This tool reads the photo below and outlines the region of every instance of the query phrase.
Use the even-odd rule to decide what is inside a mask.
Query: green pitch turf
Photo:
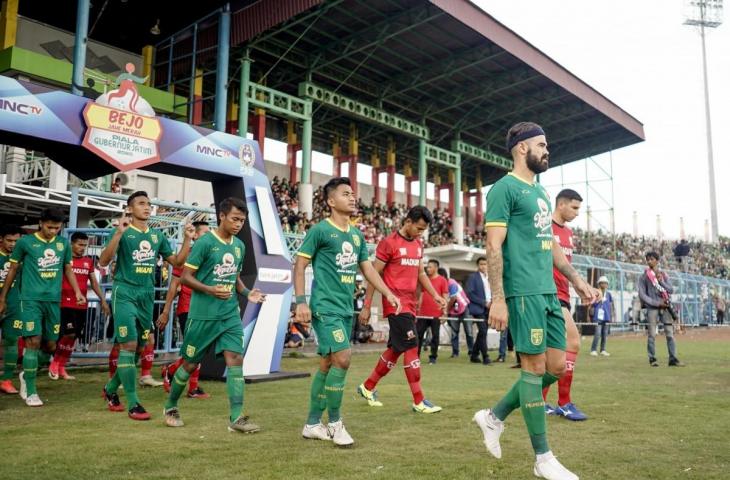
[[[444,412],[430,416],[410,412],[411,397],[400,364],[378,387],[384,408],[371,408],[353,394],[377,361],[376,354],[354,355],[342,410],[347,428],[357,443],[350,449],[336,449],[331,443],[301,439],[301,431],[307,410],[309,378],[245,386],[245,411],[264,431],[253,435],[230,434],[226,429],[228,406],[223,382],[202,382],[213,398],[206,400],[181,399],[180,408],[186,427],[175,429],[164,427],[162,419],[163,389],[143,389],[139,398],[154,417],[148,422],[133,422],[123,413],[109,413],[99,395],[107,374],[97,371],[74,371],[79,380],[51,382],[43,373],[38,387],[45,406],[36,410],[27,407],[15,396],[0,396],[0,477],[11,479],[327,479],[491,479],[532,478],[533,455],[519,410],[509,418],[502,439],[503,458],[497,461],[486,452],[479,429],[470,421],[474,412],[496,402],[518,375],[504,363],[488,367],[468,363],[467,358],[449,359],[450,349],[442,345],[438,365],[422,365],[422,384],[427,398],[444,407]],[[548,431],[551,447],[560,460],[583,479],[728,479],[730,464],[730,332],[690,332],[678,337],[678,351],[687,368],[667,368],[664,337],[656,339],[662,367],[650,368],[645,357],[645,338],[609,338],[610,358],[588,356],[589,339],[585,339],[576,369],[572,399],[591,417],[578,424],[549,416]],[[285,371],[314,371],[316,358],[286,358],[282,364]],[[554,403],[558,392],[554,386],[548,401]]]

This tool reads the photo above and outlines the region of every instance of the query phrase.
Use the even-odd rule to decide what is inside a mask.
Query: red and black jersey
[[[89,276],[94,274],[94,264],[90,257],[72,258],[72,267],[81,294],[86,298],[89,279]],[[62,282],[61,306],[65,308],[85,309],[88,307],[86,303],[80,305],[77,303],[74,291],[65,275],[64,274]]]
[[[573,239],[573,231],[566,225],[560,225],[553,221],[552,224],[552,228],[554,237],[562,249],[569,263],[572,263],[573,250],[574,246]],[[570,302],[569,283],[567,279],[557,268],[553,268],[554,281],[557,288],[557,293],[558,299],[566,302]]]
[[[190,309],[190,302],[192,293],[192,289],[181,282],[176,311],[176,314],[179,315],[183,313],[188,313]],[[182,278],[182,268],[174,268],[172,272],[174,277]]]
[[[416,316],[416,288],[418,283],[419,269],[423,253],[423,245],[419,239],[406,239],[399,232],[395,231],[379,243],[376,250],[376,258],[386,264],[383,271],[383,280],[390,290],[401,300],[401,313],[410,313]],[[396,313],[396,309],[383,298],[383,317]]]

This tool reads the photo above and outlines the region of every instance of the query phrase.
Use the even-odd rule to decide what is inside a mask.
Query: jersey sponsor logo
[[[532,344],[538,346],[542,344],[543,340],[543,329],[531,329],[531,336],[530,336]]]
[[[403,247],[399,248],[400,255],[407,255],[407,249]]]
[[[73,267],[72,269],[74,274],[84,275],[88,275],[89,273],[89,268],[87,267],[80,268],[78,267]]]
[[[11,263],[10,262],[6,262],[3,266],[2,270],[0,270],[0,287],[3,285],[8,275]]]
[[[401,266],[419,266],[420,262],[420,259],[408,258],[401,258]]]
[[[537,198],[537,204],[539,211],[535,213],[533,219],[535,228],[539,229],[543,231],[551,227],[550,208],[543,198]],[[553,236],[551,231],[550,236]]]
[[[145,262],[155,257],[155,253],[150,242],[146,240],[142,240],[139,244],[139,248],[132,252],[132,256],[135,261],[140,263]]]
[[[336,264],[343,269],[350,267],[357,264],[357,256],[351,243],[345,241],[342,244],[342,252],[336,255]]]
[[[229,253],[224,253],[221,264],[216,264],[213,269],[213,272],[219,279],[233,275],[237,274],[237,267],[235,263],[235,259],[233,254]]]
[[[345,340],[345,336],[343,330],[341,329],[337,329],[332,332],[334,340],[339,343],[343,342]]]
[[[40,269],[47,269],[56,265],[60,264],[61,260],[56,254],[55,250],[49,248],[43,251],[43,257],[38,258],[37,262]]]

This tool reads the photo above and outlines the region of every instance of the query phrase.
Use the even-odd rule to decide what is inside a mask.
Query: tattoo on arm
[[[572,266],[569,262],[565,261],[566,262],[561,262],[555,265],[562,274],[568,279],[571,284],[575,285],[576,282],[580,280],[580,276],[576,270]]]
[[[492,300],[503,299],[504,301],[505,297],[503,286],[503,257],[501,248],[494,248],[489,245],[487,247],[488,279],[492,295]]]

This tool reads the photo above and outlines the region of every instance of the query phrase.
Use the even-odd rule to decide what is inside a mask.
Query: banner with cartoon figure
[[[143,168],[210,181],[217,202],[228,196],[243,197],[249,210],[248,222],[239,236],[248,247],[242,275],[250,288],[255,287],[268,294],[266,302],[260,306],[248,305],[242,315],[246,350],[245,369],[248,375],[276,372],[279,368],[291,303],[291,262],[258,143],[245,138],[156,116],[150,104],[139,95],[135,85],[145,80],[134,75],[134,67],[127,65],[127,71],[117,78],[117,88],[101,96],[94,101],[34,83],[0,76],[0,143],[39,150],[81,179],[87,179],[117,171]]]

